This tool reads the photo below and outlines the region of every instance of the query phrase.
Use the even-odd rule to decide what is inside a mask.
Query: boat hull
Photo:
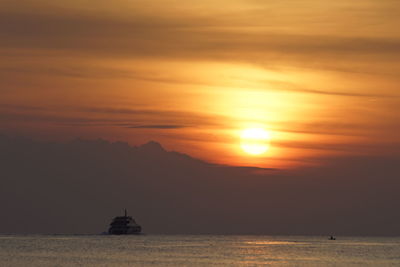
[[[136,235],[141,233],[141,228],[139,227],[129,227],[125,228],[110,228],[108,232],[111,235]]]

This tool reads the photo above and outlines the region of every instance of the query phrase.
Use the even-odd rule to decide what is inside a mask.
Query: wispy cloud
[[[42,107],[36,106],[14,105],[0,104],[0,120],[7,121],[38,121],[79,126],[114,126],[135,129],[176,129],[192,127],[226,127],[229,119],[223,116],[217,115],[173,110],[141,109],[118,108],[108,107],[70,107],[66,106],[62,107]],[[165,124],[166,121],[176,122],[179,124],[173,123]],[[92,117],[91,113],[98,113],[96,117]],[[77,113],[78,111],[79,115],[71,115]]]
[[[53,13],[42,13],[22,11],[1,11],[0,24],[2,47],[38,49],[48,49],[98,55],[111,56],[131,57],[180,58],[184,60],[190,59],[234,61],[238,60],[250,63],[267,64],[274,62],[296,62],[301,65],[310,66],[309,61],[317,68],[329,65],[339,57],[345,62],[394,61],[399,58],[400,50],[400,40],[397,36],[390,37],[357,37],[326,35],[312,33],[300,34],[282,32],[269,28],[262,30],[256,27],[251,31],[251,25],[244,31],[237,27],[233,30],[225,27],[211,15],[207,16],[171,16],[159,14],[138,13],[131,19],[119,19],[115,17],[98,17],[83,13],[77,14],[60,9]],[[232,19],[231,24],[236,25],[236,20]]]
[[[276,88],[268,89],[269,90],[283,91],[290,92],[305,93],[322,95],[333,96],[353,97],[378,98],[396,98],[400,97],[400,95],[381,93],[365,93],[353,92],[349,92],[338,90],[321,90],[302,88],[299,86],[292,83],[286,82],[266,81],[267,84],[277,85]]]
[[[204,86],[212,88],[217,87],[221,89],[231,89],[232,85],[223,83],[216,81],[201,81],[197,78],[181,77],[164,77],[159,73],[151,73],[143,71],[129,69],[105,67],[91,65],[85,66],[80,66],[64,64],[67,66],[60,67],[56,66],[54,67],[46,66],[42,67],[36,66],[16,66],[12,67],[0,65],[0,71],[3,73],[20,74],[24,75],[29,74],[51,76],[56,75],[76,78],[97,79],[130,79],[142,81],[180,85],[185,85]],[[268,85],[268,91],[303,93],[331,96],[374,98],[398,98],[400,95],[381,93],[371,93],[349,92],[337,90],[331,90],[327,89],[321,90],[303,88],[299,85],[294,84],[290,82],[285,82],[273,80],[264,80],[260,81],[251,81],[246,85],[235,85],[234,88],[242,88],[256,90],[260,90],[260,86],[264,85]]]
[[[182,125],[134,125],[130,126],[125,126],[126,128],[139,129],[178,129],[185,128],[188,126]]]

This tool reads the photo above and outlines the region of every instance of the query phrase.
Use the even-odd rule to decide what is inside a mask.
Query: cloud
[[[306,142],[308,141],[296,141],[290,140],[292,141],[276,141],[272,144],[279,147],[290,148],[297,148],[309,150],[333,151],[348,152],[353,152],[358,151],[354,154],[368,154],[372,152],[375,154],[379,151],[386,150],[393,148],[393,144],[388,145],[378,144],[357,144],[347,141],[343,141],[340,143],[318,142],[312,141]]]
[[[97,79],[130,79],[142,81],[180,85],[187,85],[204,86],[222,89],[231,89],[232,85],[215,81],[202,81],[197,78],[181,77],[162,77],[162,74],[154,72],[154,73],[148,71],[127,69],[112,67],[106,67],[91,65],[89,64],[85,66],[68,63],[63,66],[41,66],[35,65],[30,66],[26,64],[22,66],[0,66],[1,73],[8,73],[25,75],[27,74],[51,76],[55,75],[76,78]],[[259,90],[263,90],[281,92],[287,92],[302,93],[332,96],[354,97],[371,98],[399,98],[400,95],[381,93],[369,93],[349,92],[337,90],[320,90],[304,88],[300,85],[289,82],[285,82],[274,80],[267,80],[255,81],[249,80],[247,85],[235,85],[235,88],[251,89],[255,91]],[[264,83],[269,89],[259,89]]]
[[[31,111],[42,111],[46,109],[43,107],[38,106],[20,105],[12,104],[0,103],[0,109],[18,110]]]
[[[188,126],[182,125],[135,125],[131,126],[126,126],[126,128],[139,129],[176,129],[185,128]]]
[[[286,82],[271,81],[267,81],[266,83],[274,85],[274,84],[279,86],[278,87],[271,90],[276,91],[305,93],[322,95],[333,96],[353,97],[372,98],[399,98],[400,96],[400,95],[380,93],[366,93],[348,92],[337,90],[321,90],[302,88],[299,86],[292,83]],[[272,89],[267,89],[270,90]]]
[[[144,109],[115,108],[111,107],[77,107],[71,106],[57,107],[53,106],[45,107],[36,106],[16,105],[0,104],[0,120],[5,121],[44,122],[74,126],[114,126],[127,128],[146,129],[175,129],[193,127],[225,127],[229,125],[228,118],[218,115],[172,110]],[[175,122],[172,124],[164,124],[167,121]],[[91,113],[95,113],[101,116],[92,116]],[[80,113],[80,115],[70,115]]]
[[[184,125],[187,127],[192,126],[206,126],[210,127],[215,126],[215,127],[226,126],[230,124],[227,122],[231,120],[225,116],[214,114],[209,114],[201,112],[192,112],[176,110],[168,110],[146,109],[112,108],[114,107],[83,107],[83,108],[76,109],[84,112],[104,114],[120,114],[140,116],[145,116],[149,120],[153,119],[154,120],[158,120],[165,121],[170,120],[176,122],[184,122],[181,124],[172,124],[175,125]]]
[[[241,30],[234,18],[230,21],[222,21],[209,16],[186,16],[182,14],[166,14],[158,13],[151,15],[138,9],[130,19],[119,19],[113,16],[94,16],[89,13],[67,11],[59,9],[55,12],[42,13],[22,11],[17,10],[3,11],[0,17],[0,25],[2,48],[39,49],[57,50],[61,53],[71,53],[102,56],[141,58],[162,58],[188,60],[240,61],[253,64],[267,65],[273,63],[285,62],[302,66],[312,66],[316,68],[326,67],[339,69],[354,66],[356,62],[363,63],[357,67],[366,69],[374,67],[366,63],[379,61],[394,62],[399,58],[400,46],[400,39],[395,36],[391,37],[356,37],[340,35],[326,35],[311,32],[300,34],[279,31],[271,27],[260,31],[258,27],[247,26],[246,30]],[[229,28],[229,22],[235,29]]]

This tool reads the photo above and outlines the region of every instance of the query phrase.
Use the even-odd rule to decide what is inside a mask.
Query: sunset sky
[[[296,168],[321,165],[333,158],[352,156],[398,157],[400,144],[400,2],[396,0],[317,1],[305,0],[198,0],[117,0],[113,1],[65,0],[0,0],[0,133],[23,136],[48,141],[68,141],[76,138],[124,141],[137,146],[152,140],[159,142],[168,150],[178,151],[212,163],[277,168]],[[260,150],[257,156],[247,152],[242,147],[254,143]],[[254,129],[263,140],[258,141],[245,136]]]

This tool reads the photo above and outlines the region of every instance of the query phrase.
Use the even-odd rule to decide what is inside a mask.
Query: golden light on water
[[[244,152],[251,155],[258,156],[256,155],[261,155],[268,151],[269,147],[270,135],[270,133],[264,129],[260,128],[249,128],[244,130],[243,130],[241,134],[241,147]]]

